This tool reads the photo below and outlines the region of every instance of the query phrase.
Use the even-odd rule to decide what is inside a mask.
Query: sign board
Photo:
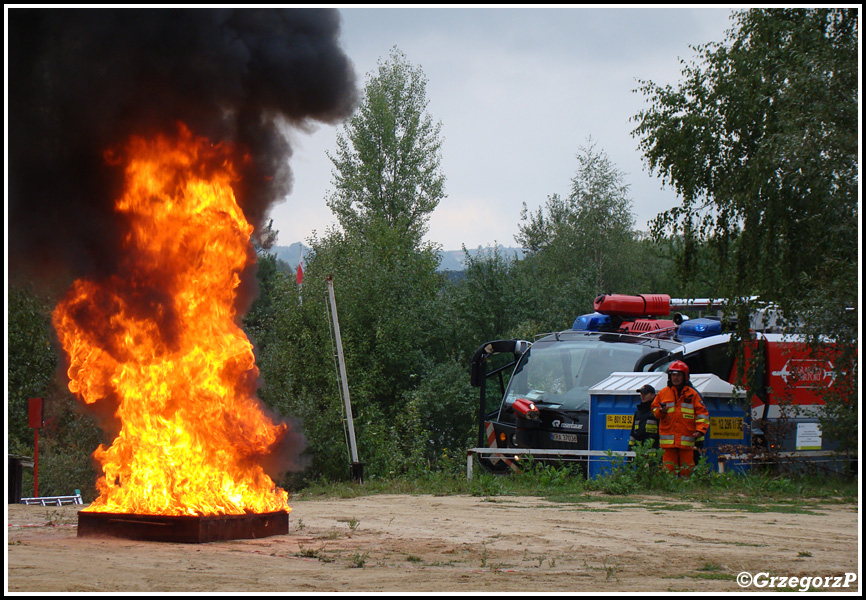
[[[710,439],[722,439],[735,440],[739,442],[743,441],[744,419],[740,417],[714,417],[710,416]]]
[[[822,435],[819,423],[798,423],[797,427],[795,447],[796,450],[822,450]]]
[[[28,405],[28,424],[30,428],[37,429],[41,428],[43,424],[43,398],[30,398]]]
[[[606,429],[622,429],[631,430],[633,422],[633,415],[609,414],[606,417]]]

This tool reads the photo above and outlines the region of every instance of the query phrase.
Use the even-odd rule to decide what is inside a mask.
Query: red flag
[[[303,280],[304,275],[302,267],[302,263],[299,263],[297,270],[296,280],[298,285],[301,285]]]

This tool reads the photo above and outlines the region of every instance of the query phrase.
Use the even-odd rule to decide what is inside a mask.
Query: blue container
[[[710,414],[710,428],[704,442],[704,453],[710,466],[718,472],[718,457],[722,454],[738,454],[747,453],[751,447],[751,411],[746,409],[735,399],[702,394],[704,403]],[[743,472],[750,467],[735,460],[730,460],[725,463],[725,471]]]
[[[634,392],[631,396],[627,395],[601,394],[590,394],[590,415],[589,450],[602,451],[627,451],[634,413],[640,401],[639,395]],[[591,479],[608,470],[624,459],[615,457],[597,456],[590,456],[588,474]]]
[[[658,391],[667,385],[667,376],[663,373],[647,373],[617,372],[590,389],[589,450],[601,453],[608,451],[627,451],[633,417],[641,398],[636,390],[646,384],[652,385]],[[718,455],[729,453],[740,453],[751,446],[750,411],[745,408],[730,384],[711,374],[696,374],[691,377],[691,382],[701,395],[710,414],[710,428],[704,442],[704,453],[710,466],[718,472]],[[588,475],[591,479],[604,473],[623,460],[621,457],[590,456]],[[741,471],[749,467],[729,460],[724,469]]]

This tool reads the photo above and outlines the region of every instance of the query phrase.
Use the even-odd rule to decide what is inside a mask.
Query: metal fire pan
[[[135,540],[186,543],[201,543],[239,539],[252,539],[287,534],[289,529],[289,519],[288,512],[284,511],[256,514],[201,516],[178,516],[93,512],[78,511],[77,537],[108,536]]]

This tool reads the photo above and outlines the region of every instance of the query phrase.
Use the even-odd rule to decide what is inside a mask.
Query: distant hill
[[[463,271],[465,267],[464,263],[465,257],[464,250],[460,250],[440,251],[441,260],[439,271]],[[521,248],[509,247],[501,247],[500,245],[499,250],[500,254],[509,258],[516,255],[518,259],[523,258],[523,251]],[[472,257],[477,256],[479,252],[492,250],[489,246],[484,248],[467,249],[468,254]]]
[[[298,241],[287,246],[274,245],[269,251],[281,261],[287,263],[292,270],[296,269],[300,258],[308,252],[309,248]],[[463,271],[465,255],[462,250],[449,250],[440,252],[441,261],[439,271]],[[516,255],[519,259],[523,257],[523,249],[511,247],[499,247],[499,251],[505,256],[510,257]],[[466,249],[470,256],[475,256],[481,251],[489,250],[489,248]]]
[[[302,255],[305,255],[310,249],[298,241],[288,246],[283,246],[275,245],[270,249],[270,253],[275,255],[277,259],[287,263],[294,271],[296,268]]]

